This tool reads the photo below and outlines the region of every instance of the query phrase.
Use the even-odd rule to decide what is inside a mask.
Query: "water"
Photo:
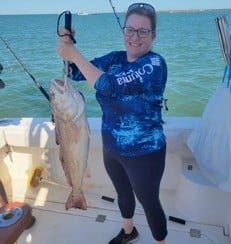
[[[157,36],[153,49],[164,56],[168,65],[168,79],[165,96],[168,100],[168,116],[199,116],[203,111],[205,105],[222,79],[225,65],[218,37],[214,18],[223,15],[231,16],[231,10],[212,11],[173,13],[158,13],[158,21]],[[58,15],[10,15],[8,16],[0,16],[1,35],[27,69],[44,88],[48,90],[49,80],[62,77],[63,64],[56,52],[57,42],[56,26]],[[0,77],[6,84],[5,88],[0,89],[0,117],[50,117],[50,109],[49,104],[34,82],[18,63],[14,57],[2,42],[0,42],[0,63],[5,67]],[[113,50],[124,49],[122,35],[116,20],[113,14],[107,14],[81,16],[73,15],[73,26],[77,31],[76,37],[78,46],[88,59],[102,55]],[[85,82],[78,83],[73,81],[72,84],[77,87],[85,94],[87,114],[89,117],[100,116],[101,112],[94,95],[94,89]],[[122,21],[123,15],[119,14]]]

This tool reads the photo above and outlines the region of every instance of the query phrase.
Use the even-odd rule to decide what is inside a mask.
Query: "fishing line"
[[[41,91],[48,101],[50,101],[50,99],[48,93],[46,91],[34,77],[28,70],[25,66],[16,55],[14,52],[5,40],[0,36],[0,39],[8,49],[15,58],[19,64],[23,69],[30,77],[34,82],[39,89]]]
[[[111,6],[115,17],[118,23],[121,30],[123,30],[123,28],[120,22],[120,19],[117,14],[115,10],[115,7],[113,5],[111,0],[109,0]]]

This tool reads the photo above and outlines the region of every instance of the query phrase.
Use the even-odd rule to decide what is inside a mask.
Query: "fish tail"
[[[75,194],[74,195],[74,191],[72,191],[68,198],[66,203],[65,206],[66,210],[70,209],[71,208],[78,208],[83,210],[87,210],[87,203],[82,191],[81,190],[79,191]]]

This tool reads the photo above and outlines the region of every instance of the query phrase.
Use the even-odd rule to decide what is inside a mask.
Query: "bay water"
[[[152,49],[165,57],[168,67],[168,78],[165,95],[168,100],[168,109],[166,116],[200,116],[205,106],[219,84],[222,80],[225,66],[214,18],[225,15],[230,20],[231,10],[209,10],[207,11],[183,12],[158,12],[157,36]],[[26,68],[47,92],[48,91],[49,81],[54,78],[62,78],[63,63],[56,51],[58,43],[57,30],[57,14],[45,15],[0,15],[0,35]],[[50,105],[37,87],[33,80],[19,63],[4,43],[0,41],[0,63],[5,67],[0,77],[6,85],[0,92],[0,118],[11,117],[50,117]],[[92,15],[73,15],[72,24],[76,31],[77,46],[89,60],[107,53],[113,50],[124,50],[122,33],[112,12]],[[86,99],[86,109],[88,117],[101,117],[101,110],[95,99],[95,90],[85,82],[78,82],[72,81],[73,86],[82,91]],[[118,13],[122,23],[124,14]]]

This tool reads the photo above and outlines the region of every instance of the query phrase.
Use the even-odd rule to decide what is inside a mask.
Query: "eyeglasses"
[[[127,13],[129,13],[129,12],[134,10],[137,9],[141,8],[142,9],[149,11],[153,13],[155,13],[155,10],[153,6],[147,3],[133,3],[135,4],[131,4],[128,8]]]
[[[128,37],[132,37],[134,35],[135,31],[139,37],[142,38],[147,38],[149,36],[150,32],[152,32],[151,30],[143,28],[137,29],[132,28],[134,27],[124,27],[123,30],[124,35]]]

